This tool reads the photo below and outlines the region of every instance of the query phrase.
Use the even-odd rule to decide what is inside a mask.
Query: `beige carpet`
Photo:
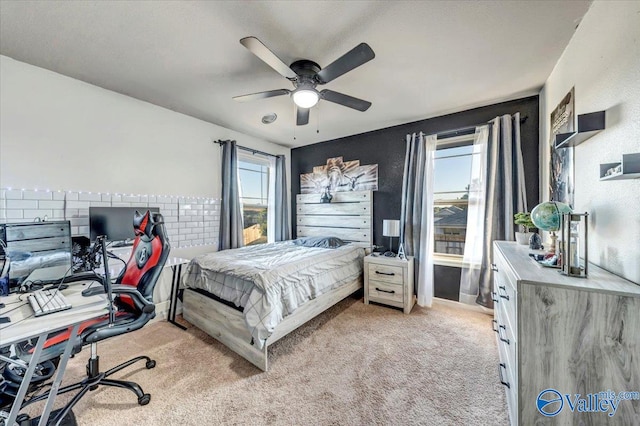
[[[270,347],[270,372],[264,373],[194,327],[183,331],[163,321],[151,324],[136,332],[101,343],[99,349],[103,370],[136,355],[145,353],[158,361],[156,369],[146,370],[142,365],[130,367],[114,377],[137,381],[153,398],[148,406],[138,406],[134,394],[126,390],[102,388],[85,396],[74,410],[79,425],[216,425],[220,424],[339,425],[399,425],[410,424],[433,425],[507,425],[505,393],[497,378],[498,355],[490,316],[439,304],[430,309],[415,307],[410,316],[391,308],[375,305],[364,306],[362,299],[348,298]],[[88,348],[70,361],[67,378],[83,376]]]

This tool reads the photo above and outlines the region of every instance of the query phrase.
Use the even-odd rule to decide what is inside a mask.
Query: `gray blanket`
[[[335,249],[314,248],[302,247],[287,241],[245,247],[238,249],[220,251],[195,257],[188,266],[183,279],[185,287],[202,289],[244,308],[243,313],[247,325],[258,347],[262,348],[266,340],[283,318],[292,313],[302,304],[344,284],[351,282],[362,274],[364,249],[351,244]]]

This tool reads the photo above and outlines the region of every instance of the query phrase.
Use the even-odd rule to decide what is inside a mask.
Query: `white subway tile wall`
[[[89,236],[89,207],[157,207],[163,216],[169,239],[174,246],[181,247],[199,245],[217,245],[220,219],[220,200],[206,197],[183,197],[93,193],[74,191],[55,191],[0,188],[0,223],[11,223],[30,222],[42,220],[70,220],[72,236]]]

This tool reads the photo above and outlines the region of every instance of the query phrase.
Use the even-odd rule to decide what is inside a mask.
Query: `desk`
[[[179,291],[181,276],[182,265],[189,263],[189,259],[178,258],[172,257],[167,260],[165,267],[171,267],[172,271],[172,276],[169,311],[167,321],[183,330],[187,328],[183,326],[175,321],[177,306],[178,293]]]
[[[30,363],[26,363],[6,358],[0,355],[0,360],[27,367],[26,372],[19,389],[5,425],[13,425],[21,407],[47,337],[50,333],[72,327],[71,337],[77,336],[80,323],[109,314],[105,295],[82,297],[81,292],[87,282],[83,281],[71,284],[68,289],[62,292],[73,307],[67,310],[36,318],[31,307],[25,296],[16,294],[0,298],[5,305],[0,311],[0,317],[8,316],[11,322],[0,325],[0,348],[29,339],[38,338]],[[50,415],[70,356],[73,348],[74,338],[69,338],[63,354],[60,360],[50,394],[40,419],[39,426],[45,426]],[[24,301],[19,300],[20,295]]]

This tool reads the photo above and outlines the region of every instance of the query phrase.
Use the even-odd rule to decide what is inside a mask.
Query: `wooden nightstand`
[[[414,291],[414,261],[413,257],[408,257],[407,260],[401,260],[396,257],[390,257],[369,255],[364,258],[364,303],[367,304],[372,301],[396,307],[403,308],[405,314],[409,314],[415,302]]]

